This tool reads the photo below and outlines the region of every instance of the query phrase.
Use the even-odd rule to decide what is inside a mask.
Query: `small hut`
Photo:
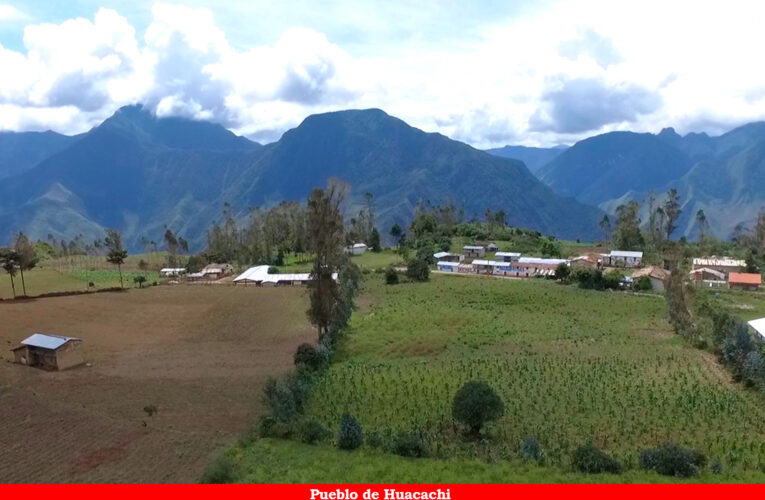
[[[13,349],[15,362],[29,366],[33,366],[48,370],[64,370],[84,363],[84,357],[79,349],[81,342],[79,338],[39,333],[35,333],[22,341],[20,346]]]

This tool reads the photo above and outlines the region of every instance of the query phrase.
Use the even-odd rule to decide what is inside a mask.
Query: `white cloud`
[[[11,5],[5,4],[0,4],[0,22],[7,21],[18,21],[22,20],[27,19],[28,16],[23,12],[17,8]]]
[[[723,5],[705,2],[661,2],[654,0],[631,4],[596,0],[548,3],[541,11],[526,10],[512,18],[469,17],[483,22],[461,32],[453,18],[460,10],[426,8],[433,21],[427,32],[432,39],[418,39],[416,23],[405,19],[401,30],[393,29],[396,17],[406,17],[406,2],[379,9],[353,5],[353,23],[337,23],[339,31],[353,24],[354,33],[365,33],[349,53],[335,41],[336,36],[307,27],[288,28],[277,37],[246,46],[233,46],[217,17],[237,10],[196,8],[156,3],[146,30],[139,34],[120,13],[102,8],[91,19],[77,18],[57,24],[31,24],[24,29],[24,53],[0,47],[0,65],[5,71],[0,83],[0,128],[51,128],[70,133],[87,130],[125,104],[143,101],[161,115],[177,115],[212,120],[262,141],[272,141],[311,113],[354,107],[377,107],[429,131],[438,131],[481,147],[511,143],[542,145],[569,142],[591,134],[618,129],[653,131],[673,125],[682,133],[697,129],[712,131],[765,117],[765,67],[757,63],[765,35],[758,25],[765,14],[765,4],[733,0]],[[300,7],[311,10],[309,20],[318,14],[310,2]],[[423,12],[416,10],[412,18],[423,19]]]

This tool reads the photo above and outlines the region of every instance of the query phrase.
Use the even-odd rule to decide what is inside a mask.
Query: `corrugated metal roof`
[[[434,254],[433,253],[434,258],[439,259],[452,255],[448,252],[438,252]]]
[[[518,252],[496,252],[495,255],[499,257],[520,257],[522,254]]]
[[[463,250],[484,250],[486,249],[482,246],[477,246],[465,245],[467,246],[463,246]]]
[[[761,318],[752,320],[747,323],[751,326],[761,337],[765,338],[765,318]]]
[[[729,283],[751,285],[760,285],[762,282],[762,277],[760,274],[746,273],[739,273],[731,272],[729,276]]]
[[[41,348],[54,350],[73,340],[80,340],[80,338],[38,333],[36,333],[23,340],[20,344]]]
[[[642,258],[644,252],[636,251],[630,251],[612,250],[609,255],[611,257],[615,257],[636,258]]]
[[[250,268],[236,278],[232,281],[237,282],[247,281],[258,282],[275,283],[283,281],[310,281],[310,273],[290,273],[268,274],[269,265],[263,265]],[[332,274],[333,279],[337,280],[338,276],[337,272]]]
[[[439,266],[454,267],[459,267],[460,265],[460,263],[448,261],[440,261],[436,264]]]
[[[535,264],[552,265],[556,265],[567,262],[565,259],[541,258],[531,257],[522,257],[518,260],[520,264]]]

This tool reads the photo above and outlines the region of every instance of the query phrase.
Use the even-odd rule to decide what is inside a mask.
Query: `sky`
[[[87,131],[126,104],[142,103],[160,116],[178,116],[213,121],[261,143],[272,142],[311,114],[343,109],[379,108],[423,130],[440,133],[482,148],[513,144],[548,146],[572,143],[589,136],[615,130],[657,132],[670,125],[680,133],[705,132],[715,135],[745,123],[765,119],[765,66],[763,62],[765,2],[732,0],[720,2],[584,0],[519,2],[505,1],[364,0],[220,1],[189,0],[180,4],[108,0],[32,1],[0,0],[0,131],[53,130],[67,135]]]

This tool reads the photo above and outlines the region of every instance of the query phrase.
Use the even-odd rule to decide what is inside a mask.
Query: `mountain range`
[[[252,206],[268,207],[284,200],[304,201],[313,187],[323,187],[331,177],[341,178],[352,186],[346,210],[351,215],[362,206],[365,192],[373,193],[379,229],[386,235],[393,223],[407,225],[418,202],[442,203],[451,202],[464,210],[467,217],[481,216],[486,209],[507,211],[509,223],[565,238],[595,239],[602,211],[558,194],[535,177],[521,161],[497,157],[436,133],[425,133],[378,109],[341,111],[310,116],[275,143],[261,145],[234,134],[217,124],[180,118],[159,118],[139,105],[124,107],[91,131],[72,138],[52,133],[0,134],[0,174],[5,173],[0,183],[0,241],[7,241],[20,229],[33,238],[71,238],[81,233],[86,240],[102,238],[106,227],[121,229],[127,246],[135,252],[143,238],[160,241],[167,226],[198,249],[203,246],[205,229],[219,217],[226,202],[243,218]],[[31,146],[23,147],[20,140],[6,139],[23,135]],[[5,150],[5,140],[18,145]]]
[[[653,192],[660,201],[669,188],[677,189],[681,198],[683,212],[673,237],[695,238],[698,233],[695,215],[700,209],[704,211],[712,233],[719,238],[729,238],[737,225],[752,226],[765,202],[765,122],[755,122],[736,128],[720,136],[712,137],[703,133],[692,133],[682,136],[670,127],[658,133],[611,132],[582,140],[564,151],[549,150],[555,157],[533,171],[539,178],[561,195],[568,196],[613,214],[618,206],[631,200],[643,203]],[[498,150],[489,150],[494,155]]]

